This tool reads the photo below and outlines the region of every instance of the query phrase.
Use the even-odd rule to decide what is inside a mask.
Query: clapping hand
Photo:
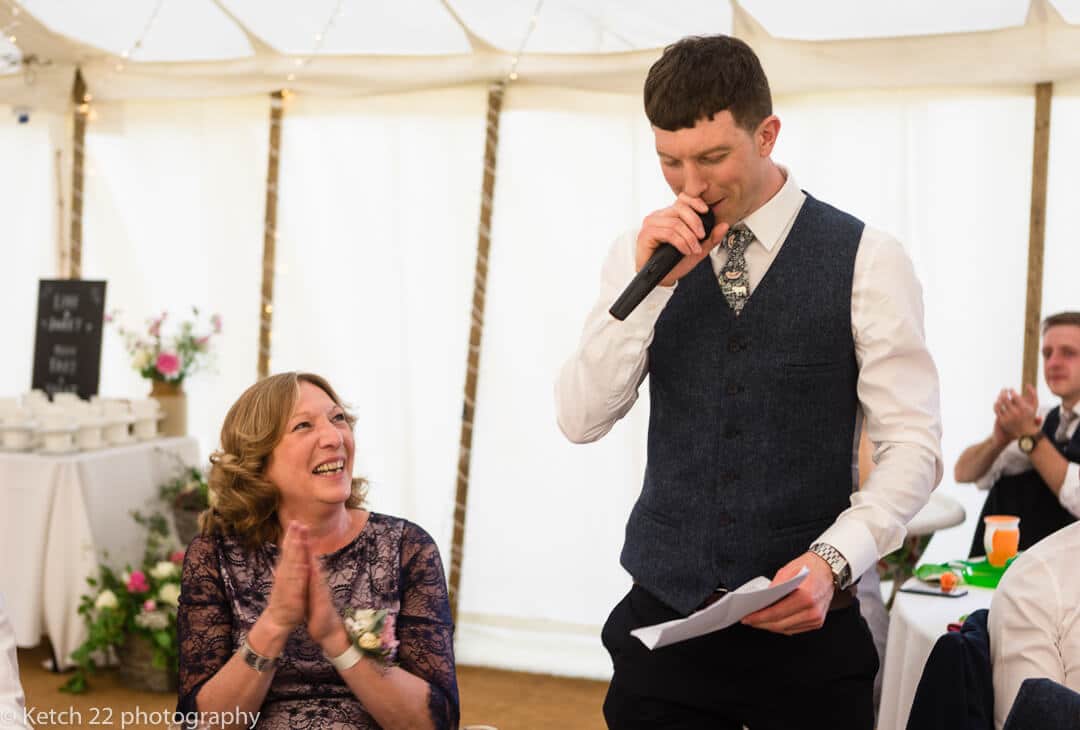
[[[274,624],[289,632],[305,620],[308,603],[310,561],[308,556],[307,535],[307,528],[293,520],[288,526],[281,544],[281,550],[274,573],[274,580],[266,611]]]
[[[995,425],[995,438],[999,429],[1007,434],[1011,440],[1023,435],[1030,435],[1039,429],[1042,419],[1037,415],[1038,401],[1037,393],[1033,385],[1027,384],[1022,395],[1011,389],[1003,389],[999,395],[994,407],[997,418]]]
[[[327,580],[320,564],[313,552],[309,551],[309,561],[307,595],[307,626],[309,633],[314,641],[325,648],[328,642],[339,635],[345,635],[344,623],[334,604]]]

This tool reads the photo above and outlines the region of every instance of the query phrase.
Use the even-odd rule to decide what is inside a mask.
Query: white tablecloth
[[[965,615],[982,608],[989,608],[993,594],[992,590],[968,586],[968,595],[957,598],[943,597],[898,592],[891,610],[881,700],[877,730],[905,730],[912,702],[927,659],[937,639],[947,631],[947,625]]]
[[[89,589],[85,577],[96,575],[97,564],[107,552],[106,562],[115,567],[139,562],[145,545],[145,530],[134,522],[129,511],[165,509],[157,499],[159,486],[178,472],[178,460],[163,451],[178,455],[185,464],[198,464],[198,444],[194,438],[168,438],[126,446],[62,456],[0,452],[0,584],[19,647],[37,646],[43,632],[49,636],[62,669],[72,665],[68,656],[85,638],[84,622],[77,612],[80,596]]]

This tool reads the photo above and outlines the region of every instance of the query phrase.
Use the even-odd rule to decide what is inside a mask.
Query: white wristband
[[[339,672],[347,670],[356,664],[363,658],[363,654],[355,645],[350,643],[349,647],[341,654],[336,657],[327,656],[327,658]]]

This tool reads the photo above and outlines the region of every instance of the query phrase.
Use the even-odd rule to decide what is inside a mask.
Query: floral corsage
[[[387,609],[358,609],[347,610],[343,618],[346,630],[353,644],[366,656],[388,666],[395,662],[399,642],[396,637],[395,626],[395,613]]]

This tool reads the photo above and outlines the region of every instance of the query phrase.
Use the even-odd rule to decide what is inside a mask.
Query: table
[[[890,616],[880,709],[877,730],[905,730],[913,699],[927,659],[937,639],[947,631],[947,624],[955,621],[961,616],[983,608],[989,608],[994,591],[968,585],[968,595],[957,598],[941,597],[901,592],[897,594]]]
[[[140,561],[145,544],[145,530],[134,522],[129,513],[134,509],[146,511],[163,508],[157,500],[159,486],[178,472],[180,458],[184,464],[198,464],[198,443],[193,437],[157,439],[132,445],[66,455],[47,455],[32,453],[0,453],[0,591],[4,597],[19,647],[37,646],[43,632],[49,636],[61,669],[73,666],[68,656],[85,638],[85,625],[77,610],[81,595],[88,590],[85,578],[96,575],[98,562],[107,554],[106,562],[116,567]]]

